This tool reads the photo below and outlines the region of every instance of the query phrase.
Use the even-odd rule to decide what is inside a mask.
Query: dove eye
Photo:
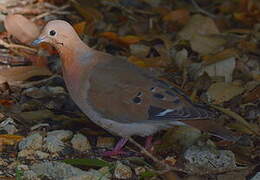
[[[50,36],[54,36],[56,33],[56,31],[55,30],[51,30],[49,33]]]

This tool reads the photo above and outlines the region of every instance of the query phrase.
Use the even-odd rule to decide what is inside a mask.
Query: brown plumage
[[[58,20],[50,22],[46,25],[38,39],[33,43],[47,42],[54,46],[58,51],[62,60],[62,66],[64,79],[69,92],[72,98],[79,107],[92,121],[114,134],[124,137],[128,137],[133,135],[146,136],[150,135],[160,130],[175,125],[185,125],[185,121],[190,123],[193,120],[206,120],[214,117],[215,113],[204,106],[192,103],[181,91],[156,78],[152,72],[147,69],[140,68],[132,64],[127,61],[90,48],[81,41],[71,25],[64,21]]]

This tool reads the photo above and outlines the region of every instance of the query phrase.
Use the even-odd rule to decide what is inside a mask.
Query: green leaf
[[[157,176],[157,173],[156,173],[152,171],[146,171],[142,173],[141,174],[141,179],[144,179],[146,177],[152,177]]]
[[[62,161],[64,162],[71,165],[81,165],[85,166],[98,167],[103,167],[107,166],[109,167],[112,165],[108,162],[100,159],[67,159]]]

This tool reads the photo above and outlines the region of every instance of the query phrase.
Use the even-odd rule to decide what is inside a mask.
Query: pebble
[[[49,156],[49,154],[45,152],[39,151],[35,151],[35,155],[40,159],[47,159]]]
[[[72,166],[68,164],[62,163],[64,162],[50,161],[46,161],[48,162],[43,162],[35,164],[33,164],[30,168],[36,175],[38,177],[43,176],[41,177],[45,177],[49,179],[53,179],[80,180],[96,180],[94,179],[101,180],[108,180],[108,178],[107,178],[100,173],[99,171],[95,170],[84,171],[78,168]]]
[[[50,135],[52,136],[48,136],[45,138],[45,142],[43,146],[47,151],[53,153],[60,152],[65,148],[65,144],[59,139],[57,137]]]
[[[137,166],[134,170],[136,175],[140,175],[146,171],[146,169],[144,167],[140,166],[138,168]]]
[[[34,160],[35,158],[34,153],[35,151],[31,149],[24,149],[18,152],[18,158],[25,158],[29,160]]]
[[[81,152],[87,151],[92,149],[91,148],[91,147],[89,142],[86,136],[83,135],[78,133],[79,134],[75,134],[72,139],[71,141],[72,145],[73,148]]]
[[[123,164],[119,161],[117,161],[115,166],[114,175],[116,178],[121,179],[130,179],[132,176],[132,172],[131,168]]]
[[[203,171],[213,171],[220,170],[218,171],[225,170],[234,169],[236,166],[235,156],[231,151],[225,150],[218,150],[211,148],[203,146],[192,146],[186,150],[184,154],[184,158],[186,161],[186,165],[185,163],[186,168],[195,172],[200,173]]]
[[[254,177],[253,177],[249,180],[260,180],[260,172],[257,172]]]
[[[41,149],[43,141],[43,137],[38,133],[33,133],[35,134],[30,135],[24,139],[19,143],[19,150],[28,149],[34,150]]]
[[[65,141],[71,138],[73,134],[72,131],[66,130],[55,130],[47,133],[47,137],[50,136],[54,136],[58,139],[62,141]]]

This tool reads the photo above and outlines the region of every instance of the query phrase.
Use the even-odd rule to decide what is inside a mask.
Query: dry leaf
[[[24,138],[23,136],[13,135],[6,134],[2,134],[1,136],[0,134],[0,146],[5,145],[13,145],[19,142]]]
[[[20,67],[14,67],[6,69],[2,69],[0,72],[0,83],[7,82],[10,84],[16,84],[20,82],[21,81],[23,81],[35,76],[50,76],[52,73],[46,67],[32,66],[22,66]]]
[[[231,82],[232,80],[233,71],[234,71],[236,65],[236,61],[234,57],[233,57],[226,59],[213,64],[208,65],[204,67],[199,71],[199,75],[204,74],[202,73],[207,72],[209,76],[214,77],[223,77],[225,78],[225,82]]]
[[[85,27],[86,25],[86,21],[83,21],[74,25],[73,26],[74,28],[77,33],[77,34],[81,35],[84,34]]]
[[[209,99],[209,101],[213,102],[215,104],[220,104],[227,101],[231,100],[234,97],[243,93],[245,89],[242,87],[231,84],[233,83],[228,83],[220,82],[211,85],[207,92],[207,95]]]
[[[178,34],[179,39],[190,40],[196,35],[198,34],[201,35],[207,35],[218,34],[220,33],[215,23],[211,18],[200,15],[193,15],[190,19],[189,21],[184,27]]]
[[[228,49],[226,49],[220,52],[213,55],[209,55],[205,56],[202,57],[203,63],[204,65],[208,65],[213,64],[220,61],[226,60],[226,59],[238,56],[238,51],[232,48]]]
[[[162,57],[145,58],[140,58],[135,56],[131,56],[128,58],[128,62],[129,61],[137,65],[137,66],[144,67],[165,67],[169,64],[163,59],[162,58]]]
[[[34,40],[37,38],[40,33],[40,32],[37,26],[31,21],[22,15],[16,14],[12,15],[9,15],[5,17],[4,24],[6,29],[8,33],[12,35],[16,38],[23,43],[28,44],[29,44]]]
[[[112,32],[104,32],[99,35],[99,36],[103,37],[112,41],[113,41],[122,45],[129,46],[129,45],[138,43],[138,42],[143,39],[142,38],[134,35],[118,36],[116,33]]]
[[[220,48],[222,48],[226,41],[224,38],[218,36],[202,35],[198,34],[194,34],[194,35],[190,40],[192,50],[193,50],[201,54],[202,55],[206,55],[217,52]]]
[[[179,24],[183,25],[187,23],[190,17],[190,12],[186,9],[177,9],[179,10],[175,10],[170,12],[163,17],[163,21],[167,21],[176,22]]]

